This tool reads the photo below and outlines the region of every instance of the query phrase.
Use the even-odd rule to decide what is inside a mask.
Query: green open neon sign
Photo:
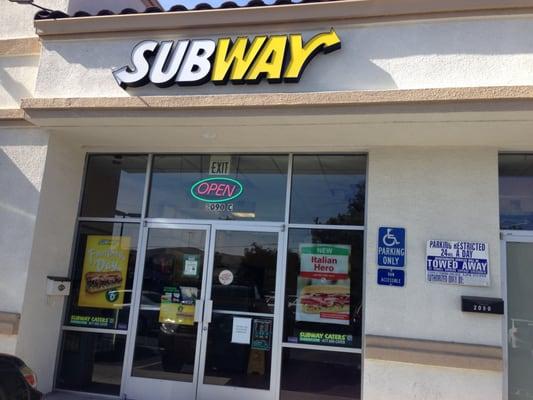
[[[190,190],[191,195],[198,200],[209,203],[220,203],[232,200],[240,196],[243,191],[243,187],[241,183],[235,179],[224,177],[213,177],[200,180],[193,184]]]

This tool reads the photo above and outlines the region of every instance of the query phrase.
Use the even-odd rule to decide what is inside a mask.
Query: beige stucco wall
[[[42,178],[47,151],[48,135],[39,129],[25,128],[5,128],[0,127],[0,188],[2,188],[0,196],[0,253],[2,260],[0,264],[0,312],[21,313],[23,304],[35,224],[42,185]],[[14,353],[17,339],[16,335],[0,335],[0,352]]]
[[[113,34],[106,38],[104,34],[81,41],[44,38],[42,62],[38,75],[36,97],[107,97],[141,95],[184,95],[277,92],[300,92],[358,90],[380,90],[517,85],[533,85],[533,78],[530,71],[533,67],[533,43],[527,39],[533,31],[533,16],[493,17],[464,18],[377,23],[371,24],[344,21],[300,24],[288,26],[219,27],[212,29],[186,30],[171,32],[132,33],[128,35]],[[116,83],[111,71],[129,64],[133,47],[144,39],[201,39],[243,35],[303,33],[305,40],[318,32],[329,31],[333,26],[342,41],[342,48],[329,54],[318,54],[307,66],[299,83],[268,84],[265,80],[257,85],[229,85],[216,86],[210,83],[195,87],[180,87],[176,85],[163,89],[150,84],[143,87],[124,90]],[[60,80],[63,85],[55,85]]]
[[[54,372],[56,363],[56,351],[60,338],[59,334],[64,301],[61,296],[46,296],[46,276],[68,276],[70,256],[76,217],[84,158],[83,154],[79,148],[71,145],[52,135],[49,144],[38,210],[35,221],[35,231],[24,294],[24,302],[16,351],[36,372],[39,378],[39,389],[46,393],[52,389]]]
[[[502,297],[502,288],[499,243],[498,160],[496,148],[433,148],[386,147],[370,149],[368,175],[365,316],[365,333],[371,335],[502,346],[503,316],[461,312],[461,295]],[[478,371],[382,361],[367,359],[364,370],[364,399],[450,399],[464,398],[485,400],[502,398],[503,377],[501,372]],[[425,270],[426,242],[431,239],[479,241],[489,243],[490,287],[473,287],[430,283],[426,281]],[[405,272],[405,287],[399,288],[377,285],[377,238],[379,226],[405,227],[407,250]]]
[[[434,367],[428,366],[376,360],[366,360],[364,368],[363,400],[403,400],[407,399],[414,400],[456,400],[461,399],[482,400],[503,399],[502,373],[451,368]]]
[[[19,108],[21,98],[33,97],[33,93],[37,74],[39,59],[39,55],[3,56],[0,53],[0,108],[11,109]]]
[[[0,39],[8,39],[35,36],[35,30],[33,24],[34,15],[40,10],[30,5],[18,4],[7,0],[3,0],[0,4]],[[68,0],[40,0],[36,3],[46,8],[63,11],[67,11]]]

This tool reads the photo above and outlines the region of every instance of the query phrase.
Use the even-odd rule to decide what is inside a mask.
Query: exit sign
[[[230,173],[231,160],[231,156],[220,156],[211,156],[210,159],[208,173],[210,175],[229,175]]]

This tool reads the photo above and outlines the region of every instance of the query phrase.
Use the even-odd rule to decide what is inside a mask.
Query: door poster
[[[253,319],[252,339],[251,344],[252,349],[260,350],[265,351],[269,351],[271,347],[272,325],[272,319]]]
[[[349,262],[351,247],[347,245],[315,244],[300,244],[299,251],[301,267],[297,282],[297,292],[296,321],[302,321],[334,324],[349,325],[350,293]]]
[[[194,323],[195,303],[197,298],[198,289],[193,287],[164,287],[164,293],[161,297],[161,301],[159,319],[159,323],[164,323],[186,325],[192,326]]]
[[[184,254],[184,263],[183,276],[190,277],[198,277],[199,273],[199,263],[200,259],[199,255],[191,254]]]
[[[242,344],[250,344],[251,326],[252,318],[234,317],[233,318],[231,343]]]
[[[88,235],[82,273],[81,283],[78,301],[78,306],[82,307],[105,308],[118,309],[122,308],[125,287],[131,241],[131,237],[121,236]]]

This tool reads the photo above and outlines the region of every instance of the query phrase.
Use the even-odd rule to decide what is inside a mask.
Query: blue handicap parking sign
[[[378,237],[378,266],[397,267],[405,267],[405,255],[406,251],[405,246],[405,228],[385,227],[380,227]]]

